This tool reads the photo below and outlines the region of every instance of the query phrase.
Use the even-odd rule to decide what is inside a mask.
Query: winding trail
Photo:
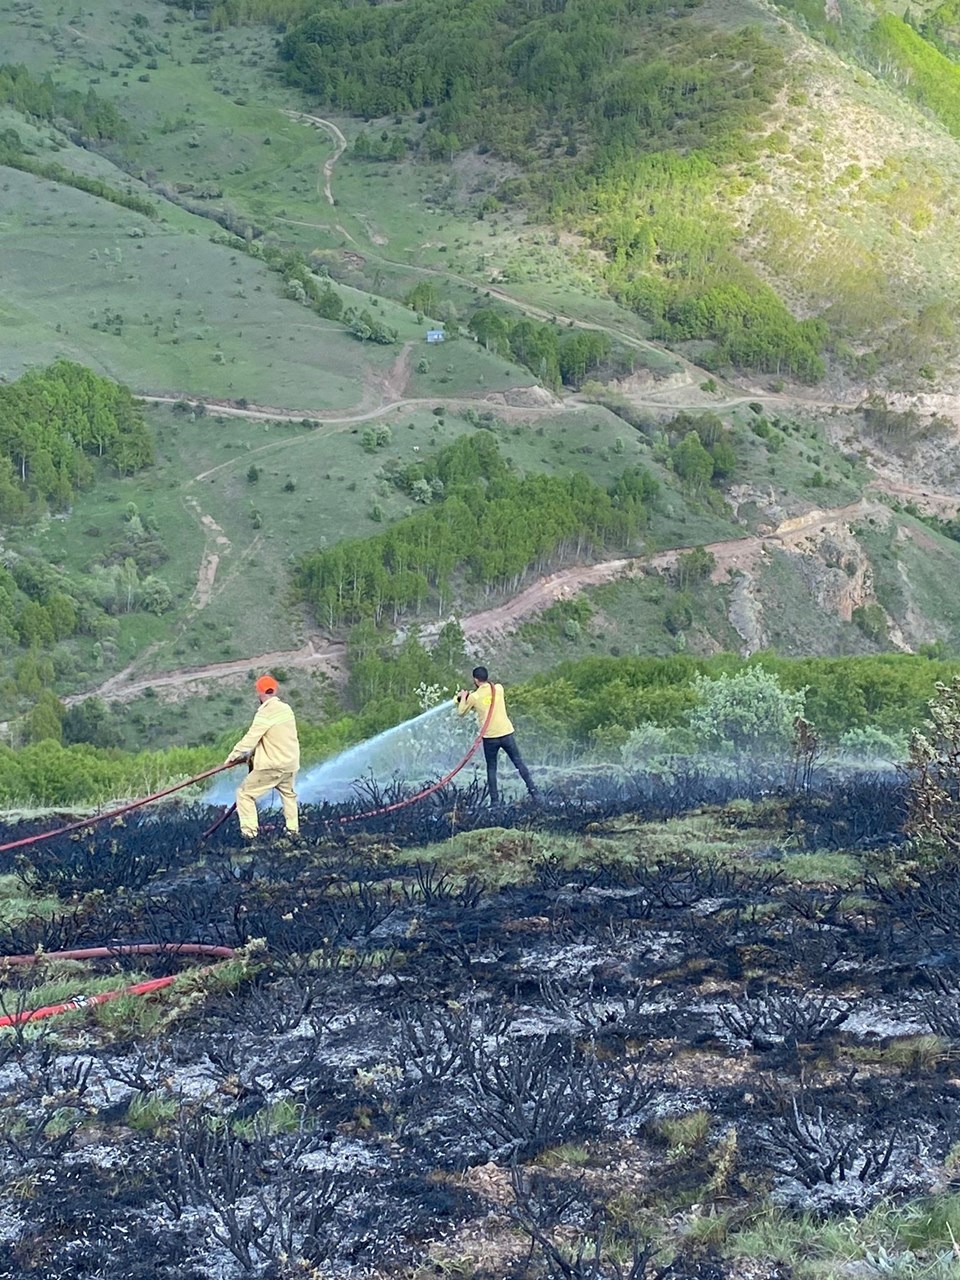
[[[197,583],[190,603],[197,610],[205,608],[212,598],[215,580],[222,556],[230,552],[231,544],[223,530],[209,514],[204,514],[195,499],[188,497],[187,502],[195,512],[205,533],[205,545],[198,574]]]
[[[323,130],[332,137],[335,147],[333,154],[325,161],[318,177],[317,189],[319,195],[322,176],[323,193],[328,203],[333,207],[336,203],[332,191],[332,176],[335,165],[347,147],[347,140],[339,127],[332,122],[323,118],[289,109],[284,109],[283,114],[294,120]]]
[[[511,395],[519,398],[525,394],[539,394],[543,390],[535,385],[528,388],[515,388],[510,392],[493,392],[483,397],[408,397],[393,399],[374,408],[343,415],[331,415],[321,410],[278,408],[250,404],[242,407],[233,402],[209,397],[182,394],[138,392],[137,398],[148,403],[163,404],[203,404],[211,413],[248,419],[288,422],[317,421],[324,425],[345,426],[375,419],[391,412],[441,404],[453,408],[487,406],[509,416],[562,412],[569,404],[576,403],[578,407],[585,407],[590,402],[549,398],[549,403],[529,404],[510,403],[504,397]],[[392,370],[383,377],[387,385],[395,374]]]

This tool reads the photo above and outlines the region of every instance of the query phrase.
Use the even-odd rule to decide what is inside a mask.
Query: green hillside
[[[98,1],[72,15],[50,0],[0,2],[0,371],[8,382],[64,359],[153,398],[143,418],[153,454],[125,470],[99,457],[22,466],[12,444],[2,539],[13,621],[0,645],[2,715],[16,721],[45,687],[72,698],[98,689],[133,702],[123,741],[161,743],[185,732],[174,697],[203,690],[185,711],[191,741],[236,719],[247,659],[285,660],[307,703],[328,713],[341,695],[350,626],[374,617],[384,633],[505,608],[519,591],[520,614],[482,643],[521,675],[576,655],[775,650],[790,654],[957,650],[960,622],[937,585],[955,572],[959,544],[931,512],[950,517],[958,480],[950,446],[960,214],[956,21],[949,6],[885,14],[845,1],[831,18],[818,6],[711,0],[674,7],[651,0],[416,1],[358,6],[313,0],[112,6]],[[497,446],[494,472],[449,478],[449,450],[479,429]],[[572,584],[544,618],[524,612],[522,591],[549,572]],[[584,562],[640,556],[649,566],[618,581],[577,576]],[[887,398],[858,411],[868,380]],[[906,412],[903,391],[935,397]],[[347,596],[343,555],[359,570]]]

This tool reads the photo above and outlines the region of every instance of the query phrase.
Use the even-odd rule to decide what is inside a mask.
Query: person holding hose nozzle
[[[538,792],[516,743],[514,729],[506,710],[503,685],[490,682],[486,666],[477,666],[472,672],[474,687],[473,691],[459,690],[455,698],[458,715],[462,716],[471,710],[476,714],[483,736],[483,745],[487,776],[487,784],[491,805],[497,805],[499,801],[497,774],[498,754],[503,750],[522,778],[532,799],[538,798]],[[492,701],[493,709],[487,721]]]
[[[275,788],[280,795],[287,834],[293,837],[299,836],[299,814],[294,783],[299,764],[299,744],[295,717],[292,708],[277,696],[279,682],[271,675],[264,675],[257,680],[255,686],[260,705],[247,732],[231,750],[225,763],[230,766],[250,757],[250,771],[236,793],[236,805],[242,838],[246,840],[255,840],[258,833],[258,817],[256,801]]]

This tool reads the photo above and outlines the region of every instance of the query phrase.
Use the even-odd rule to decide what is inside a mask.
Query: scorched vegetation
[[[933,882],[909,858],[907,785],[892,778],[827,779],[792,793],[783,776],[713,777],[690,771],[667,780],[608,781],[588,771],[538,808],[507,807],[492,821],[475,788],[445,791],[428,802],[370,822],[337,823],[394,796],[372,788],[353,805],[306,810],[302,847],[276,840],[239,852],[232,824],[201,844],[209,813],[183,809],[28,847],[0,883],[0,954],[22,958],[5,968],[2,1006],[14,1025],[0,1034],[0,1276],[116,1279],[321,1276],[649,1277],[828,1276],[843,1262],[886,1258],[898,1275],[949,1275],[958,1201],[947,1193],[960,1140],[956,1059],[960,1025],[960,898],[948,871]],[[93,1002],[98,993],[176,974],[156,997]],[[175,948],[182,942],[232,948],[232,957],[192,959]],[[25,1011],[71,1000],[60,1018],[18,1022]],[[76,961],[49,954],[106,945],[104,958]],[[123,944],[161,944],[159,954],[130,954]]]

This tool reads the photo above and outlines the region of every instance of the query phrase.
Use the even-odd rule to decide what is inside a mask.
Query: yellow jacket
[[[238,741],[229,754],[228,758],[247,755],[253,751],[253,769],[281,769],[296,772],[299,767],[299,744],[294,713],[290,706],[275,695],[268,698],[260,705],[246,734]]]
[[[515,731],[506,710],[503,687],[501,684],[484,683],[456,704],[458,715],[462,716],[469,710],[473,710],[477,716],[478,724],[482,730],[489,709],[493,690],[495,690],[495,704],[492,716],[483,736],[491,738],[507,736]]]

